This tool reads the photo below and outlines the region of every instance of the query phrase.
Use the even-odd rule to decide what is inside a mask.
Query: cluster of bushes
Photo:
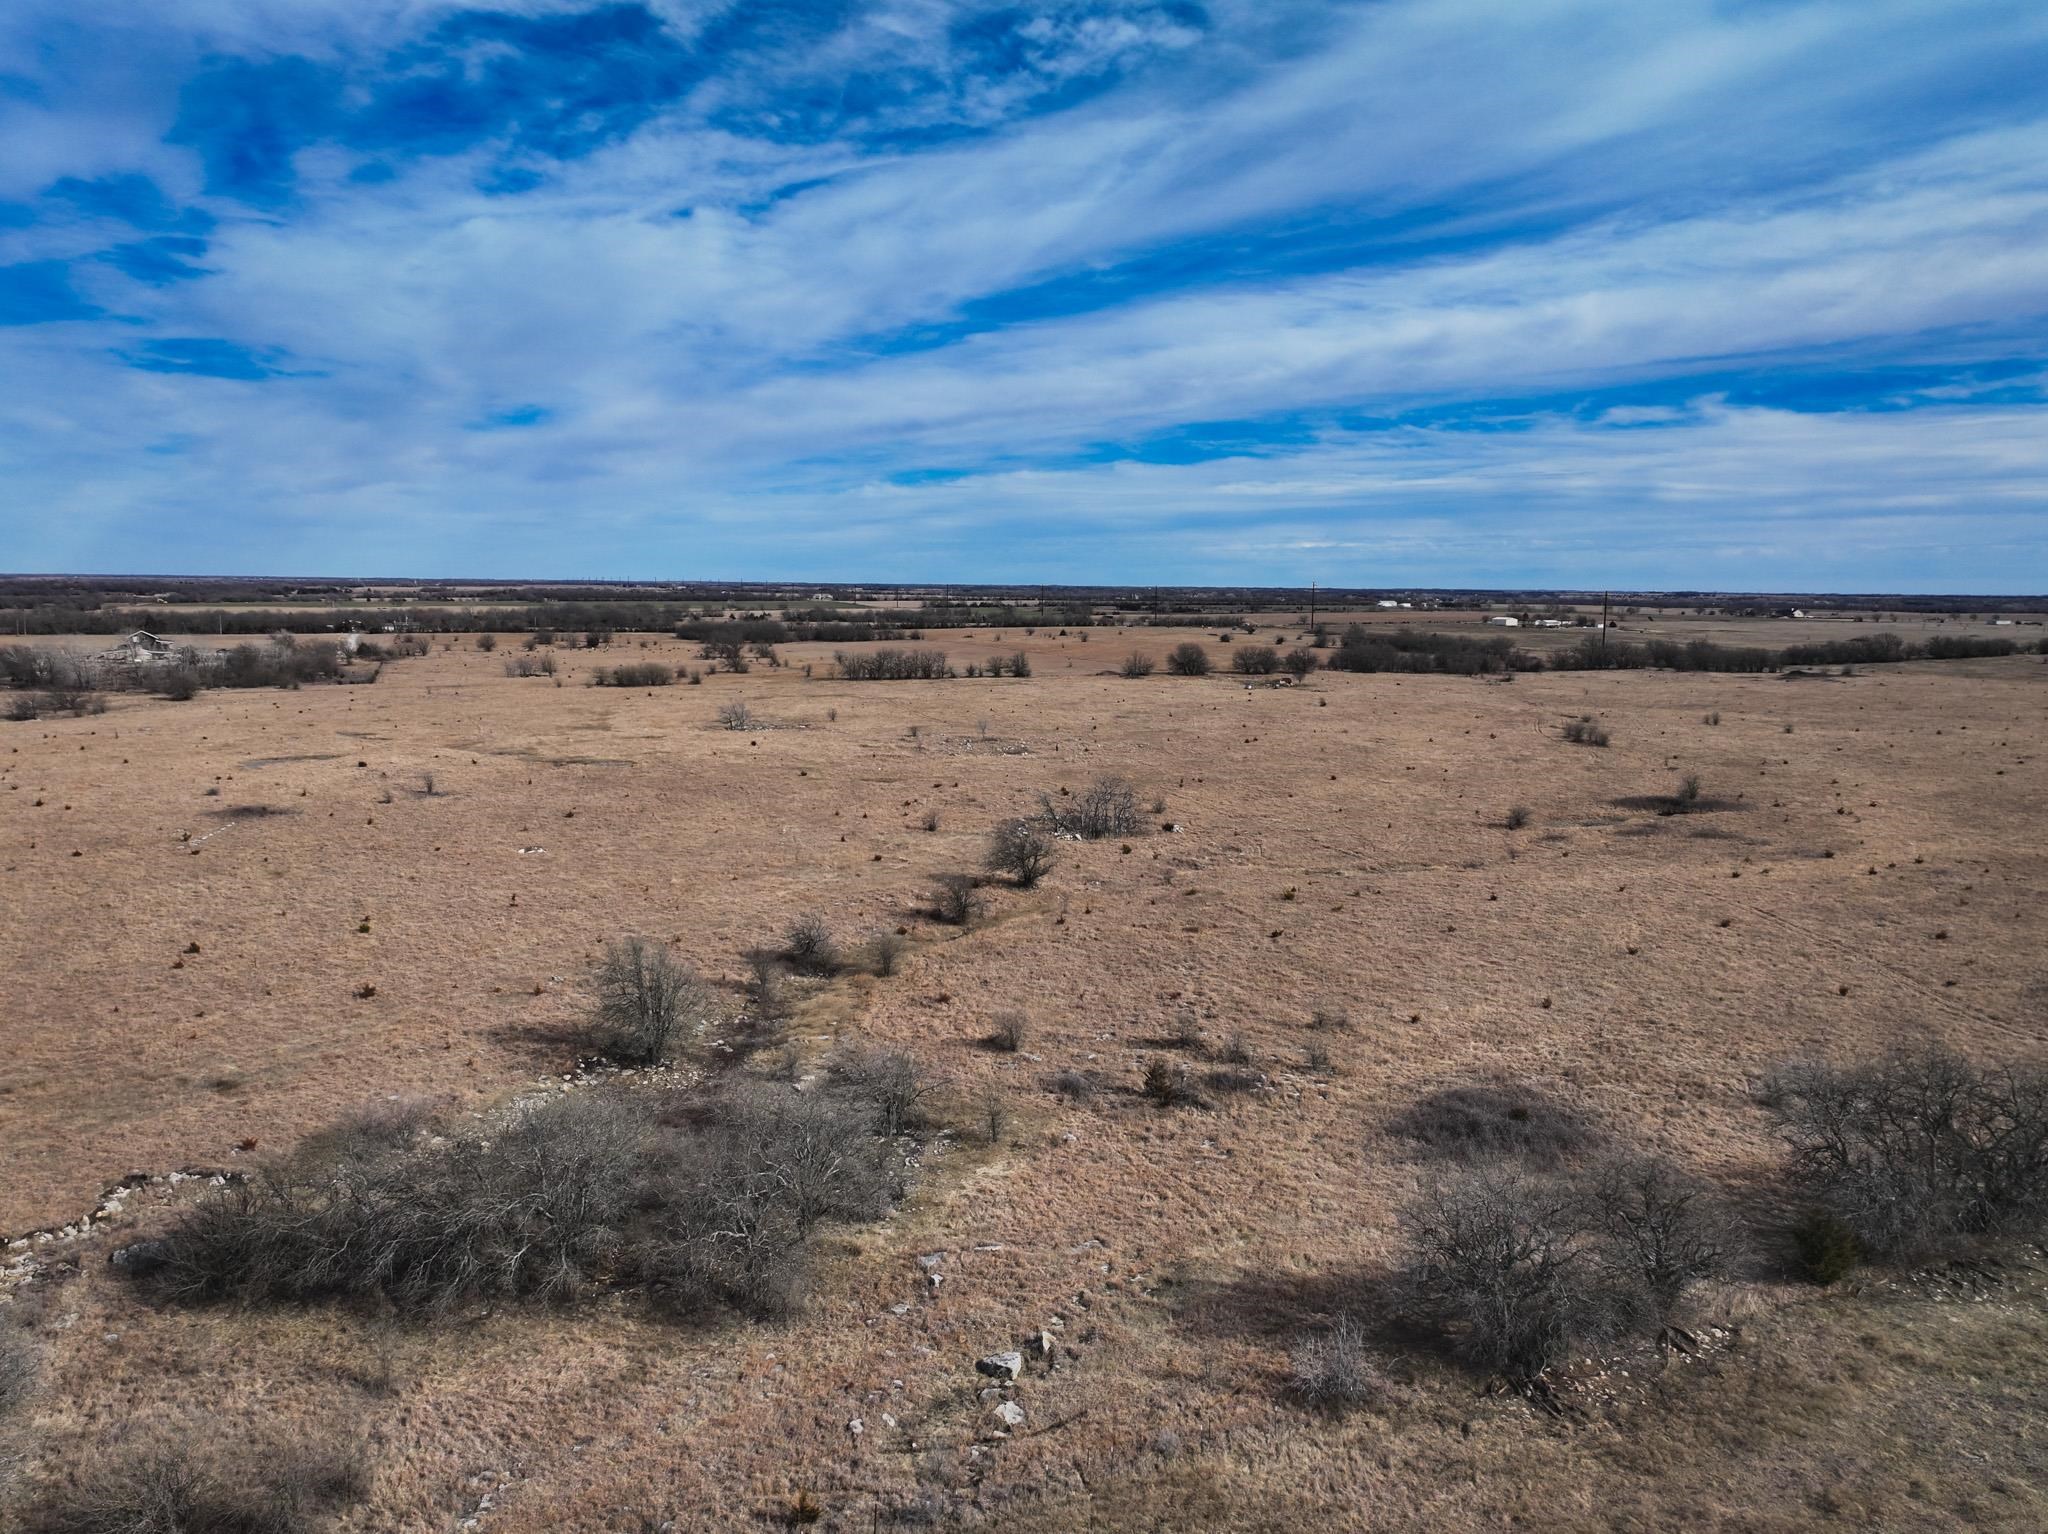
[[[97,669],[91,661],[67,651],[19,645],[0,646],[0,686],[22,691],[35,690],[57,693],[88,691],[98,684]]]
[[[971,663],[965,667],[965,674],[970,677],[983,675],[999,678],[1007,675],[1026,679],[1032,675],[1031,663],[1027,653],[1019,651],[1007,657],[993,656],[977,664]]]
[[[29,722],[48,715],[67,713],[77,718],[104,713],[108,707],[104,696],[93,690],[61,688],[39,693],[24,691],[14,693],[8,700],[5,717],[16,722]]]
[[[1590,1345],[1655,1331],[1669,1324],[1689,1288],[1727,1265],[1731,1229],[1705,1185],[1659,1158],[1623,1153],[1563,1173],[1541,1172],[1499,1157],[1431,1179],[1402,1215],[1410,1256],[1396,1283],[1397,1296],[1414,1319],[1438,1333],[1456,1356],[1477,1368],[1523,1382]]]
[[[1129,780],[1108,774],[1077,795],[1062,787],[1057,794],[1039,794],[1041,820],[1055,832],[1064,832],[1088,840],[1135,834],[1140,824],[1137,792]]]
[[[884,648],[869,653],[835,652],[835,662],[842,677],[851,680],[917,680],[944,679],[955,675],[948,665],[945,652],[933,649],[906,649]]]
[[[1573,1351],[1667,1327],[1693,1284],[1725,1269],[1734,1244],[1734,1226],[1707,1185],[1664,1160],[1612,1146],[1581,1114],[1523,1085],[1512,1083],[1446,1088],[1404,1111],[1389,1127],[1444,1161],[1400,1213],[1408,1257],[1392,1278],[1392,1301],[1409,1319],[1439,1337],[1454,1355],[1477,1368],[1526,1383]]]
[[[1804,1245],[1811,1255],[1833,1248],[1839,1261],[1844,1243],[1827,1239],[1830,1221],[1853,1241],[1845,1256],[1906,1261],[1938,1255],[1971,1238],[2038,1232],[2048,1214],[2048,1072],[2036,1067],[1980,1067],[1944,1050],[1896,1054],[1846,1066],[1803,1063],[1783,1067],[1767,1080],[1764,1098],[1791,1145],[1793,1179],[1815,1202]]]
[[[1199,677],[1208,675],[1212,669],[1212,663],[1207,651],[1201,644],[1189,641],[1176,646],[1169,654],[1167,660],[1168,669],[1173,675],[1185,677]],[[1126,675],[1132,674],[1127,665]]]
[[[564,1302],[601,1287],[640,1287],[667,1313],[690,1318],[728,1308],[752,1315],[786,1314],[800,1300],[810,1241],[823,1222],[879,1219],[904,1192],[904,1160],[895,1138],[924,1127],[925,1087],[907,1056],[851,1053],[836,1062],[827,1087],[801,1096],[741,1089],[710,1095],[598,1089],[542,1100],[487,1130],[390,1108],[344,1122],[188,1210],[130,1271],[168,1299],[184,1303],[367,1300],[418,1314],[498,1300]]]
[[[302,641],[280,632],[266,645],[245,644],[209,654],[187,646],[171,661],[139,668],[132,674],[136,684],[155,694],[176,701],[188,700],[204,689],[276,687],[294,689],[309,683],[377,680],[377,669],[351,677],[348,657],[334,641]]]
[[[210,1425],[196,1423],[147,1429],[141,1436],[103,1446],[76,1474],[46,1487],[24,1511],[24,1534],[318,1534],[367,1497],[370,1487],[368,1459],[362,1444],[339,1430],[312,1441],[302,1435],[226,1443]]]
[[[591,685],[622,687],[658,687],[671,685],[675,680],[675,673],[671,667],[657,662],[631,662],[608,668],[599,667],[593,673]]]
[[[1887,664],[1919,659],[1944,660],[2008,656],[2022,651],[2023,646],[2011,639],[1968,635],[1932,636],[1923,642],[1910,642],[1895,634],[1875,633],[1837,640],[1802,643],[1778,649],[1719,645],[1701,638],[1683,643],[1658,639],[1627,643],[1589,634],[1575,648],[1550,656],[1549,666],[1561,670],[1666,668],[1680,671],[1755,673],[1775,671],[1789,667]]]
[[[890,1051],[845,1051],[832,1064],[826,1086],[800,1096],[739,1086],[708,1094],[604,1087],[529,1103],[493,1126],[437,1121],[417,1106],[386,1106],[342,1122],[193,1207],[125,1266],[164,1297],[184,1303],[366,1300],[421,1314],[501,1300],[566,1301],[598,1288],[639,1287],[667,1312],[691,1317],[724,1307],[755,1315],[783,1314],[799,1301],[811,1239],[822,1222],[878,1219],[902,1195],[905,1160],[897,1139],[927,1127],[930,1089],[909,1056]],[[700,1040],[715,1011],[711,992],[663,946],[635,938],[612,944],[597,972],[587,1042],[602,1059],[636,1068],[664,1064]],[[784,958],[810,973],[830,973],[838,957],[824,924],[810,918],[793,925]]]
[[[1582,715],[1566,722],[1562,728],[1562,737],[1566,742],[1606,748],[1611,742],[1610,732],[1590,715]]]
[[[1390,631],[1351,624],[1326,662],[1329,669],[1362,673],[1393,672],[1475,675],[1529,668],[1531,661],[1518,654],[1509,638],[1438,634],[1403,628]]]
[[[556,674],[557,664],[553,654],[527,653],[505,661],[505,675],[515,677],[552,676]]]
[[[306,683],[338,680],[342,676],[347,659],[338,643],[327,641],[304,642],[280,634],[267,645],[243,644],[218,653],[211,661],[201,661],[203,685],[231,688],[282,687],[294,688]]]
[[[1959,1255],[1991,1237],[2039,1238],[2048,1221],[2048,1069],[1976,1065],[1944,1050],[1921,1050],[1843,1065],[1797,1063],[1773,1072],[1761,1097],[1791,1150],[1783,1181],[1806,1205],[1789,1227],[1747,1233],[1714,1188],[1667,1161],[1622,1147],[1573,1109],[1516,1083],[1451,1088],[1423,1099],[1389,1124],[1442,1162],[1400,1214],[1408,1252],[1388,1286],[1394,1310],[1439,1337],[1455,1357],[1525,1384],[1568,1355],[1673,1326],[1695,1284],[1725,1270],[1753,1242],[1781,1240],[1794,1267],[1815,1282],[1834,1283],[1864,1261],[1924,1261]],[[1341,1328],[1296,1353],[1296,1389],[1316,1405],[1352,1405],[1375,1381],[1358,1332]],[[1146,1088],[1158,1097],[1188,1083],[1157,1061]]]
[[[20,723],[59,713],[83,716],[106,712],[106,701],[98,690],[103,681],[103,669],[90,659],[62,650],[16,645],[0,646],[0,686],[10,690],[5,716]]]

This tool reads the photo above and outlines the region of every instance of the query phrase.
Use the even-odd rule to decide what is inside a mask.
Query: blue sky
[[[2026,0],[1102,0],[1007,6],[968,0],[514,0],[489,10],[425,0],[8,0],[0,26],[0,570],[1452,585],[2048,592],[2048,6]]]

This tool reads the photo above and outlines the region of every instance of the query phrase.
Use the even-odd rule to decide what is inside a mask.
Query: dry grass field
[[[1579,1105],[1593,1123],[1724,1183],[1765,1229],[1782,1212],[1781,1153],[1755,1091],[1772,1062],[1938,1042],[1987,1061],[2048,1055],[2048,667],[2039,656],[1866,668],[1852,676],[1544,672],[1505,679],[1318,673],[1299,688],[1115,673],[1120,662],[1210,631],[935,634],[955,664],[1026,650],[1031,677],[858,684],[830,678],[831,646],[783,646],[784,667],[641,691],[583,685],[598,664],[702,664],[667,637],[561,652],[558,677],[515,678],[466,638],[387,667],[376,685],[205,693],[185,704],[119,694],[103,716],[0,724],[1,1234],[65,1226],[127,1173],[250,1166],[362,1102],[417,1095],[464,1113],[565,1084],[592,965],[610,939],[658,937],[743,1007],[746,951],[814,912],[848,945],[901,926],[911,947],[893,976],[852,973],[804,988],[772,1051],[708,1050],[702,1070],[767,1074],[784,1041],[807,1069],[846,1039],[904,1046],[934,1074],[956,1131],[926,1146],[909,1201],[881,1224],[833,1230],[809,1306],[789,1323],[664,1324],[625,1294],[560,1311],[504,1307],[419,1326],[354,1311],[151,1307],[104,1260],[191,1192],[146,1189],[86,1238],[31,1242],[8,1282],[48,1356],[29,1470],[50,1478],[143,1425],[362,1440],[371,1478],[350,1530],[744,1529],[811,1514],[834,1529],[2033,1529],[2048,1526],[2048,1301],[2034,1275],[1982,1292],[1897,1273],[1826,1291],[1788,1282],[1767,1250],[1694,1300],[1702,1354],[1579,1360],[1555,1418],[1420,1349],[1386,1348],[1383,1405],[1340,1421],[1295,1406],[1284,1388],[1292,1344],[1372,1294],[1399,1251],[1394,1212],[1428,1168],[1389,1124],[1431,1091],[1511,1077]],[[990,826],[1109,772],[1136,783],[1144,834],[1069,844],[1036,890],[990,888],[986,918],[963,930],[923,914],[934,876],[977,869]],[[1190,1023],[1216,1053],[1236,1034],[1266,1084],[1203,1108],[1160,1109],[1137,1091],[1148,1058],[1187,1058]],[[1024,1425],[995,1436],[973,1361],[1045,1330],[1057,1344],[1017,1385]],[[1562,723],[1590,713],[1612,732],[1607,750],[1565,743]],[[1017,1053],[983,1043],[1007,1010],[1029,1019]],[[1658,813],[1683,774],[1705,785],[1694,814]],[[1099,1077],[1091,1101],[1048,1089],[1065,1070]],[[993,1141],[975,1127],[992,1086],[1007,1118]],[[720,708],[744,700],[754,727],[722,728]]]

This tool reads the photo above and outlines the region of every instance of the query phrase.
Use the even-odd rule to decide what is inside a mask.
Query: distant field
[[[739,1005],[748,951],[814,912],[849,943],[902,927],[909,955],[890,977],[853,972],[805,990],[783,1032],[796,1071],[814,1070],[839,1040],[907,1047],[930,1071],[957,1126],[992,1088],[1009,1118],[992,1146],[964,1127],[925,1156],[908,1204],[888,1221],[835,1234],[810,1308],[786,1325],[664,1326],[622,1299],[562,1312],[499,1309],[433,1328],[348,1312],[151,1308],[105,1267],[165,1207],[144,1196],[48,1291],[53,1374],[38,1410],[45,1453],[61,1461],[142,1416],[294,1426],[348,1421],[376,1445],[360,1530],[448,1530],[496,1486],[485,1530],[771,1527],[807,1494],[846,1531],[934,1508],[932,1526],[1016,1529],[2048,1527],[2048,1466],[2037,1435],[2048,1323],[2037,1278],[1968,1307],[1874,1282],[1865,1298],[1791,1285],[1760,1256],[1701,1300],[1699,1328],[1721,1328],[1691,1363],[1650,1356],[1582,1369],[1586,1417],[1563,1424],[1427,1355],[1390,1355],[1384,1408],[1339,1422],[1286,1397],[1287,1357],[1400,1249],[1395,1210],[1427,1174],[1387,1126],[1420,1096],[1500,1076],[1538,1085],[1767,1207],[1780,1152],[1755,1087],[1773,1061],[1941,1041],[1976,1057],[2038,1056],[2048,1046],[2048,667],[2039,656],[1865,668],[1859,676],[1540,673],[1507,679],[1318,673],[1297,688],[1246,687],[1214,629],[931,631],[956,668],[1023,650],[1033,675],[850,683],[832,676],[833,645],[783,645],[781,667],[626,690],[585,686],[595,666],[704,666],[694,645],[633,635],[599,651],[559,647],[557,677],[513,678],[468,636],[392,664],[374,685],[205,693],[186,703],[116,694],[108,713],[0,724],[0,1233],[64,1225],[131,1171],[252,1167],[339,1114],[398,1093],[484,1111],[569,1068],[587,977],[607,940],[638,932],[669,944]],[[975,868],[995,821],[1033,811],[1041,794],[1129,776],[1146,807],[1141,834],[1073,844],[1037,889],[1000,887],[962,930],[924,913],[934,877]],[[1238,1036],[1264,1089],[1161,1110],[1136,1090],[1178,1028]],[[973,1362],[1059,1321],[1059,1368],[1033,1366],[1017,1435],[991,1438]],[[1779,645],[1868,627],[1842,621],[1622,615],[1623,634]],[[1115,674],[1125,657],[1196,640],[1227,670],[1206,679]],[[1376,612],[1329,620],[1474,629],[1479,614]],[[999,1012],[1021,1010],[1030,1029],[1019,1054],[984,1043]],[[1656,807],[1687,772],[1712,801],[1700,814]],[[1567,744],[1561,726],[1584,713],[1611,732],[1604,750]],[[2039,634],[1966,623],[1885,622],[1885,632]],[[1092,1102],[1049,1090],[1056,1073],[1095,1073]],[[773,1052],[709,1066],[772,1078]],[[744,700],[755,718],[735,731],[718,714]]]

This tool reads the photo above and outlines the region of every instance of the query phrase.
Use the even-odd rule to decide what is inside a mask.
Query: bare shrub
[[[1699,806],[1703,786],[1700,777],[1695,774],[1686,774],[1682,778],[1672,800],[1673,808],[1679,813],[1685,813]]]
[[[160,1428],[149,1436],[104,1448],[76,1474],[47,1487],[25,1513],[29,1534],[311,1534],[326,1529],[368,1493],[368,1474],[361,1445],[342,1437],[321,1445],[292,1440],[223,1444],[214,1431],[196,1424],[179,1435]]]
[[[737,700],[720,706],[717,713],[717,721],[724,728],[731,731],[744,731],[754,727],[755,721],[748,704],[743,700]]]
[[[1025,1014],[1019,1011],[1006,1011],[995,1016],[992,1031],[987,1040],[989,1047],[1001,1053],[1016,1053],[1021,1049],[1029,1027]]]
[[[960,873],[945,873],[935,879],[930,896],[931,911],[935,918],[948,924],[967,926],[983,914],[984,901],[972,876]]]
[[[189,701],[196,696],[204,684],[203,675],[196,666],[180,662],[155,668],[150,674],[148,681],[149,690],[170,701]]]
[[[1147,1097],[1160,1107],[1206,1107],[1210,1104],[1198,1087],[1188,1065],[1154,1056],[1145,1066],[1142,1090]]]
[[[991,831],[983,865],[990,873],[1008,876],[1021,888],[1033,888],[1051,868],[1056,859],[1055,844],[1044,822],[1014,817],[1000,823]]]
[[[788,1001],[787,987],[788,971],[780,955],[757,949],[747,955],[751,976],[748,989],[750,999],[757,1014],[764,1019],[779,1018],[786,1013]]]
[[[1227,1037],[1217,1057],[1223,1063],[1235,1066],[1250,1066],[1253,1062],[1253,1055],[1248,1042],[1241,1029],[1233,1029]]]
[[[1659,1157],[1623,1153],[1603,1160],[1581,1180],[1584,1223],[1602,1239],[1598,1256],[1618,1294],[1640,1298],[1649,1319],[1667,1324],[1687,1290],[1695,1283],[1726,1270],[1736,1231],[1707,1185]]]
[[[1611,741],[1610,731],[1595,721],[1591,715],[1583,715],[1578,718],[1567,722],[1563,728],[1562,737],[1567,742],[1599,747],[1607,747]]]
[[[1140,823],[1137,792],[1128,779],[1106,774],[1079,795],[1040,795],[1041,817],[1056,831],[1076,835],[1087,840],[1136,834]]]
[[[933,649],[903,650],[884,648],[870,653],[835,652],[834,658],[842,677],[849,680],[926,680],[947,678],[953,675],[944,652]]]
[[[1047,1085],[1057,1095],[1071,1101],[1085,1103],[1093,1100],[1098,1090],[1098,1084],[1094,1077],[1085,1071],[1068,1069],[1054,1073],[1049,1079]]]
[[[1936,1253],[1972,1236],[2038,1232],[2048,1211],[2048,1075],[2038,1067],[1980,1067],[1944,1050],[1902,1052],[1846,1066],[1806,1063],[1783,1066],[1767,1082],[1766,1100],[1791,1148],[1793,1179],[1851,1231],[1863,1251],[1876,1258],[1901,1259]]]
[[[1207,1072],[1202,1079],[1203,1085],[1211,1091],[1221,1094],[1248,1094],[1265,1090],[1270,1083],[1263,1072],[1241,1067],[1231,1067]]]
[[[637,936],[610,945],[596,975],[597,1000],[590,1031],[597,1052],[620,1064],[638,1066],[661,1064],[696,1036],[708,1016],[708,997],[692,972],[659,944]]]
[[[879,1218],[902,1194],[901,1161],[873,1135],[862,1106],[826,1097],[753,1093],[722,1101],[697,1132],[663,1146],[653,1194],[661,1214],[641,1260],[663,1306],[674,1314],[694,1314],[720,1305],[763,1316],[787,1315],[801,1302],[807,1266],[807,1243],[816,1226],[827,1220],[864,1221]]]
[[[1137,679],[1150,676],[1155,671],[1155,663],[1150,657],[1138,652],[1134,652],[1125,658],[1120,667],[1120,675],[1128,679]]]
[[[824,919],[814,913],[807,913],[794,920],[785,931],[782,953],[791,966],[799,972],[812,975],[829,975],[840,966],[837,946]]]
[[[1575,1156],[1593,1147],[1598,1136],[1578,1112],[1521,1083],[1509,1081],[1490,1085],[1455,1086],[1431,1093],[1396,1116],[1389,1127],[1396,1135],[1417,1141],[1436,1152],[1457,1158],[1518,1156],[1539,1162],[1554,1162]]]
[[[914,1121],[924,1091],[915,1074],[877,1056],[819,1095],[744,1094],[678,1104],[674,1094],[592,1092],[549,1098],[491,1126],[396,1138],[355,1133],[311,1143],[185,1212],[169,1232],[150,1281],[177,1300],[308,1301],[331,1297],[377,1297],[416,1315],[499,1299],[567,1300],[601,1284],[646,1282],[669,1309],[694,1312],[715,1303],[763,1314],[787,1310],[800,1294],[805,1241],[822,1219],[874,1219],[902,1194],[901,1157],[876,1136]]]
[[[1234,650],[1232,658],[1232,670],[1238,674],[1257,675],[1269,675],[1277,673],[1280,668],[1281,658],[1275,650],[1263,647],[1254,648],[1250,646]]]
[[[497,640],[494,635],[486,633],[478,635],[475,641],[476,647],[479,651],[487,653],[494,651],[497,646]]]
[[[1527,826],[1531,817],[1531,812],[1526,806],[1518,804],[1510,808],[1504,818],[1505,829],[1518,830]]]
[[[1020,650],[1008,657],[1008,666],[1011,676],[1018,678],[1029,678],[1033,672],[1028,654]]]
[[[609,668],[598,668],[593,674],[593,685],[623,687],[659,687],[672,685],[676,674],[670,666],[656,662],[632,662]]]
[[[986,1138],[988,1144],[992,1146],[999,1144],[1008,1128],[1010,1117],[1009,1099],[999,1084],[988,1082],[982,1087],[975,1099],[975,1117]]]
[[[933,1091],[907,1052],[887,1049],[848,1049],[832,1060],[831,1075],[855,1101],[865,1106],[870,1115],[875,1133],[887,1139],[929,1127],[928,1105]]]
[[[1598,1271],[1581,1219],[1581,1199],[1571,1188],[1495,1162],[1429,1183],[1403,1211],[1402,1221],[1413,1255],[1400,1277],[1400,1289],[1414,1317],[1440,1333],[1454,1354],[1473,1366],[1517,1380],[1532,1378],[1576,1346],[1611,1336],[1617,1325],[1611,1298],[1597,1281]]]
[[[1306,646],[1297,646],[1284,656],[1281,663],[1284,669],[1297,680],[1304,679],[1320,667],[1321,661],[1314,649]]]
[[[1200,677],[1208,675],[1213,667],[1205,648],[1199,643],[1189,641],[1176,646],[1169,654],[1167,661],[1168,670],[1175,675],[1185,677]]]
[[[907,938],[889,929],[875,934],[865,947],[869,964],[876,976],[887,977],[896,973],[902,957],[908,946]]]
[[[1311,1409],[1339,1414],[1381,1403],[1388,1395],[1386,1382],[1370,1360],[1362,1327],[1348,1318],[1339,1321],[1326,1332],[1301,1340],[1290,1353],[1289,1390],[1296,1400]]]
[[[169,1231],[152,1281],[177,1300],[307,1301],[331,1297],[380,1296],[405,1311],[430,1312],[491,1298],[571,1299],[617,1258],[648,1126],[632,1106],[607,1096],[582,1094],[546,1100],[484,1136],[474,1131],[343,1155],[306,1148],[191,1208]]]

